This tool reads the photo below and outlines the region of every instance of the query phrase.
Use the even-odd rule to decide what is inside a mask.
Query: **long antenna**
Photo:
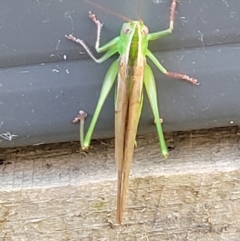
[[[98,8],[106,11],[122,19],[127,21],[132,22],[133,20],[122,15],[114,11],[101,6],[102,5],[99,5],[88,0],[83,0],[83,1],[88,3]]]
[[[138,12],[137,17],[138,15],[138,20],[142,20],[140,18],[140,10],[141,0],[139,0],[138,3]]]

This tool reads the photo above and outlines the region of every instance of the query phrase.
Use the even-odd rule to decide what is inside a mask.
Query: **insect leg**
[[[166,75],[170,77],[184,80],[189,82],[195,85],[199,85],[200,84],[197,80],[197,79],[192,78],[184,74],[176,73],[167,71],[160,63],[154,55],[153,55],[148,49],[146,54],[152,61],[161,72]]]
[[[150,103],[152,109],[159,138],[160,145],[161,151],[163,155],[166,158],[168,156],[168,152],[165,141],[164,136],[162,129],[161,123],[159,115],[158,105],[157,96],[156,86],[153,74],[151,69],[147,63],[145,67],[144,78],[144,82],[146,90]]]
[[[173,0],[171,5],[170,12],[170,17],[169,28],[165,30],[153,33],[148,34],[148,40],[155,40],[161,37],[163,37],[171,33],[172,33],[174,26],[175,11],[178,0]]]

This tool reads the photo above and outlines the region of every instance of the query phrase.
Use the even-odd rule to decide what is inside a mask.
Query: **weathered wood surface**
[[[174,146],[169,159],[163,160],[160,156],[156,136],[150,136],[138,137],[138,147],[135,152],[127,203],[124,215],[124,226],[115,225],[116,203],[116,180],[113,144],[112,140],[92,143],[89,153],[78,153],[78,143],[66,143],[16,149],[0,149],[0,240],[61,241],[86,240],[144,240],[148,241],[157,240],[224,240],[229,241],[240,240],[240,127],[236,127],[187,132],[179,132],[168,135],[168,144]]]

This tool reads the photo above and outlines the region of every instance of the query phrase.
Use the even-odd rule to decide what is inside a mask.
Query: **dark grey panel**
[[[83,38],[93,48],[97,30],[94,25],[88,18],[88,11],[92,10],[104,23],[101,41],[103,43],[118,35],[123,20],[109,13],[78,0],[28,1],[24,0],[14,1],[10,0],[1,3],[0,20],[0,147],[16,146],[52,142],[78,140],[78,127],[70,122],[81,108],[89,113],[88,124],[93,113],[105,72],[113,59],[99,65],[90,60],[81,47],[65,39],[64,35],[70,33]],[[240,77],[240,41],[239,12],[240,2],[236,0],[226,1],[193,0],[180,2],[177,8],[176,23],[174,33],[166,38],[151,42],[150,48],[168,70],[182,72],[197,78],[201,82],[201,86],[196,87],[182,81],[170,79],[164,76],[150,63],[154,71],[159,92],[159,100],[161,115],[164,119],[164,131],[182,130],[239,124],[240,116],[240,99],[239,95]],[[169,19],[169,13],[170,1],[150,1],[144,0],[141,6],[141,17],[149,27],[151,32],[167,28]],[[113,90],[104,107],[97,126],[94,138],[113,136]],[[98,0],[97,3],[127,16],[135,19],[137,15],[137,1]],[[155,131],[152,119],[152,114],[146,97],[141,122],[140,133]],[[9,133],[17,136],[7,139]]]

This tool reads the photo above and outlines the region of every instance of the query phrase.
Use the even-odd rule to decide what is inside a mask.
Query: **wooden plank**
[[[67,143],[37,146],[18,149],[1,149],[0,160],[0,239],[5,241],[12,240],[72,240],[151,240],[240,240],[240,127],[235,127],[187,132],[178,132],[167,135],[167,143],[175,149],[171,151],[169,159],[163,160],[160,156],[156,137],[151,135],[138,137],[138,147],[135,152],[127,203],[124,215],[124,226],[118,226],[115,221],[116,207],[116,174],[114,158],[113,140],[94,141],[88,153],[78,153],[78,143]]]

